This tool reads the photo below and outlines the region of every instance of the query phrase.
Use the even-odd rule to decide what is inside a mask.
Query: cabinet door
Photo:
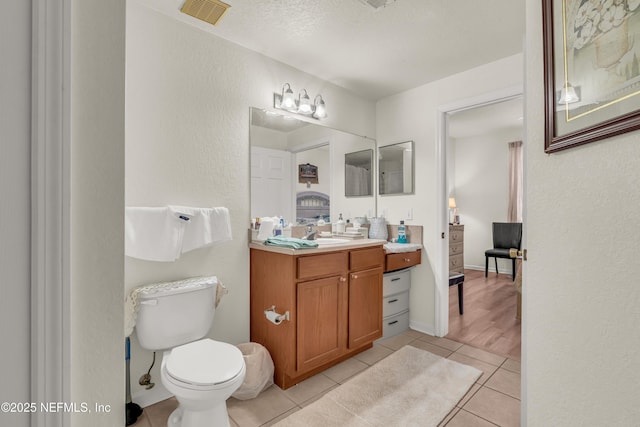
[[[346,351],[346,346],[347,296],[347,280],[345,276],[333,276],[328,278],[324,278],[297,284],[297,369],[299,373],[319,366],[340,356]]]
[[[349,293],[348,297],[349,309],[348,346],[350,349],[355,348],[370,342],[382,336],[382,284],[383,272],[382,268],[377,268],[368,270],[355,272],[351,273],[349,277]]]

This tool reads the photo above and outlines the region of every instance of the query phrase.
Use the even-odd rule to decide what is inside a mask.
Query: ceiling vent
[[[216,25],[230,6],[230,5],[218,0],[186,0],[186,1],[181,9],[182,12],[195,18],[213,25]]]
[[[397,0],[357,0],[364,4],[369,6],[376,10],[383,8],[395,2]]]

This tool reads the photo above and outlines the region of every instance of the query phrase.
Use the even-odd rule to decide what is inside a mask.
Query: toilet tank
[[[137,294],[137,303],[136,332],[140,346],[148,350],[161,350],[168,349],[203,338],[207,335],[212,325],[215,309],[215,298],[217,287],[217,277],[208,277],[188,279],[142,287]]]

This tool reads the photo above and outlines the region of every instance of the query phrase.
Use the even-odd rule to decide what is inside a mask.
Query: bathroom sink
[[[320,245],[325,245],[342,244],[347,243],[351,241],[350,239],[334,238],[317,238],[315,241]]]

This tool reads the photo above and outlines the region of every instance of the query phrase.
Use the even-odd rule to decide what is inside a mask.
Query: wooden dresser
[[[450,275],[455,272],[464,274],[464,225],[455,225],[449,224],[449,273]]]

